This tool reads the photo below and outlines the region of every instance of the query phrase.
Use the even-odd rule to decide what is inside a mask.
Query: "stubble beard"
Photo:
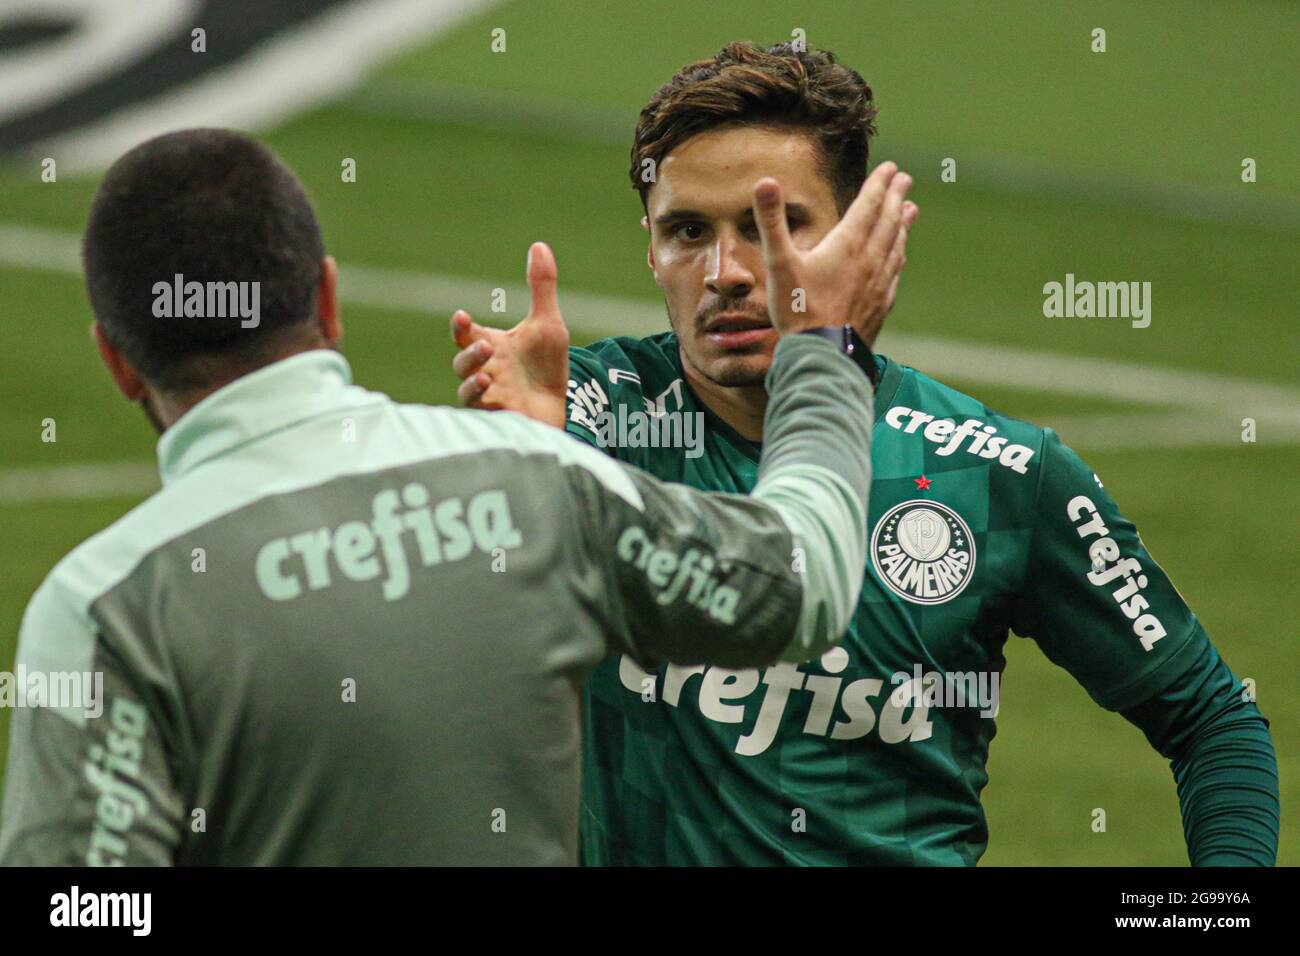
[[[733,388],[760,387],[764,384],[766,377],[766,370],[755,369],[756,362],[742,360],[738,355],[736,360],[726,360],[719,362],[713,371],[699,368],[692,362],[692,366],[702,375],[720,387]]]
[[[720,387],[727,388],[755,388],[764,386],[769,362],[760,364],[761,352],[724,354],[710,363],[698,363],[686,345],[687,337],[665,301],[671,329],[677,334],[683,363],[699,376]],[[704,318],[697,317],[692,320],[692,326],[690,331],[692,344],[700,340],[694,333]]]

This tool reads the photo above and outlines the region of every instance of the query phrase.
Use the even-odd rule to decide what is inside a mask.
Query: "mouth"
[[[746,348],[762,342],[773,331],[770,322],[750,316],[738,313],[723,313],[716,316],[706,323],[704,330],[706,339],[713,344],[724,349]]]

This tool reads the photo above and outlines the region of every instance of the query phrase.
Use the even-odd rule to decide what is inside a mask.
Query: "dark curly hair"
[[[687,65],[655,93],[640,113],[631,154],[630,176],[645,205],[655,179],[642,172],[654,168],[675,148],[697,134],[730,125],[784,126],[811,132],[818,146],[821,171],[831,185],[840,213],[849,207],[867,176],[868,138],[876,132],[872,90],[857,72],[837,62],[834,54],[823,50],[798,50],[788,42],[764,48],[748,42],[732,42],[713,57]]]

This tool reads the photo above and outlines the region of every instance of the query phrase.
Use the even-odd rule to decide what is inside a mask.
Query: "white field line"
[[[208,126],[254,129],[271,127],[323,102],[332,101],[362,83],[373,67],[405,50],[423,44],[496,4],[500,0],[372,0],[366,3],[350,3],[324,13],[274,37],[240,59],[174,91],[134,107],[120,110],[101,120],[37,144],[27,151],[34,158],[53,156],[70,171],[90,171],[108,166],[128,149],[149,138],[179,128]]]
[[[0,505],[23,504],[39,501],[93,500],[115,498],[134,498],[149,494],[160,486],[158,466],[151,462],[127,461],[68,465],[22,467],[0,470]]]
[[[40,12],[51,16],[65,15],[78,25],[62,42],[33,44],[8,53],[0,62],[0,88],[6,92],[0,103],[0,122],[47,105],[140,58],[182,32],[200,9],[199,0],[156,0],[146,6],[132,0],[40,0]],[[20,17],[33,12],[38,4],[26,0],[0,2],[0,16]]]
[[[1274,384],[1214,374],[968,342],[888,330],[881,336],[881,351],[942,380],[1093,397],[1134,406],[1133,413],[1056,416],[1052,423],[1074,447],[1104,450],[1230,446],[1241,445],[1242,418],[1255,418],[1261,445],[1300,444],[1300,390]],[[480,323],[501,325],[517,319],[529,297],[524,285],[496,285],[489,280],[346,264],[340,266],[340,296],[344,303],[431,316],[442,326],[455,308],[468,308]],[[156,467],[150,463],[124,462],[107,464],[0,469],[0,503],[55,499],[98,498],[147,493],[157,487]],[[574,335],[579,344],[596,335],[648,335],[667,327],[662,304],[640,300],[561,291],[561,305],[571,328],[593,332],[593,336]],[[79,236],[40,228],[0,224],[0,265],[80,276]],[[505,315],[489,311],[494,288],[503,288],[509,308]]]

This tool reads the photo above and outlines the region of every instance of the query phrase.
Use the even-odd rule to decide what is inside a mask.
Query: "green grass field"
[[[712,54],[730,38],[775,42],[799,28],[866,76],[882,110],[872,159],[899,158],[914,175],[921,216],[883,349],[1018,417],[1060,426],[1135,522],[1238,676],[1253,677],[1279,753],[1284,811],[1280,863],[1300,864],[1295,804],[1300,791],[1300,659],[1294,604],[1300,452],[1296,259],[1300,241],[1300,138],[1295,123],[1295,63],[1300,61],[1300,7],[1268,0],[1202,0],[1166,5],[1093,2],[1084,10],[1018,0],[989,5],[929,0],[901,3],[734,3],[542,4],[506,2],[378,70],[360,90],[263,134],[306,182],[345,282],[356,266],[456,277],[480,291],[477,301],[402,303],[386,309],[345,297],[345,348],[360,382],[408,401],[455,402],[446,320],[454,303],[487,320],[490,289],[521,285],[527,244],[545,238],[558,253],[562,292],[624,298],[643,310],[656,302],[626,168],[631,129],[644,99],[683,63]],[[1132,725],[1098,707],[1030,642],[1012,638],[985,800],[992,832],[986,865],[1184,865],[1186,857],[1171,770]],[[20,267],[0,256],[6,338],[0,382],[2,470],[151,460],[154,439],[141,414],[114,393],[86,333],[90,315],[79,277],[71,268]],[[43,576],[71,548],[127,511],[140,497],[48,497],[0,493],[6,547],[0,555],[0,670],[9,669],[23,607]],[[44,184],[36,164],[0,166],[0,224],[77,236],[97,178],[64,176]],[[1152,282],[1152,326],[1135,330],[1125,320],[1044,319],[1041,286],[1070,272],[1082,278]],[[1040,356],[1110,361],[1184,373],[1178,392],[1139,400],[1071,378],[1047,389],[1032,364]],[[975,361],[940,373],[926,365],[921,339],[1024,350],[1016,376],[1000,380]],[[615,317],[574,328],[577,344],[616,329]],[[489,52],[489,30],[507,29],[507,53]],[[1107,29],[1107,53],[1089,52],[1092,28]],[[1258,419],[1258,442],[1240,441],[1241,419]],[[342,158],[357,159],[357,182],[340,182]],[[957,159],[957,182],[939,181],[943,158]],[[1259,182],[1242,183],[1241,161],[1255,159]],[[57,420],[57,443],[40,441],[44,418]],[[1095,807],[1107,810],[1107,833],[1090,830]],[[0,755],[7,741],[8,712],[0,712]],[[509,317],[521,317],[527,303],[512,295]]]

